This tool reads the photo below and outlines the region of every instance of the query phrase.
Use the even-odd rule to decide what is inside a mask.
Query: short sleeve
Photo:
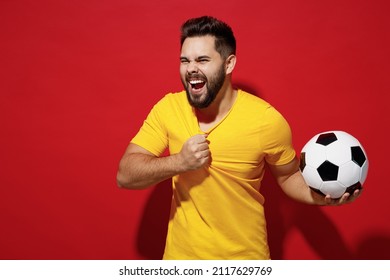
[[[166,127],[164,124],[164,112],[170,109],[166,108],[166,103],[163,98],[154,106],[143,123],[139,131],[131,141],[133,143],[144,148],[152,153],[157,156],[161,155],[166,149],[168,145],[168,139]]]
[[[288,163],[295,158],[296,154],[295,150],[292,144],[292,135],[290,127],[288,123],[284,117],[273,107],[269,107],[265,113],[264,117],[267,119],[267,126],[264,132],[268,141],[264,147],[265,155],[265,159],[269,164],[274,165],[282,165]]]

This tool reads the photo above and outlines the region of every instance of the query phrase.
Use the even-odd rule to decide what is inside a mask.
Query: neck
[[[221,89],[218,94],[216,98],[209,107],[201,109],[197,108],[195,110],[199,123],[210,124],[217,122],[221,119],[226,115],[233,105],[236,97],[237,91],[232,86],[230,82],[227,82]]]

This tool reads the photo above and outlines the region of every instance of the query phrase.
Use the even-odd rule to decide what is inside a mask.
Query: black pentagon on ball
[[[306,165],[305,152],[302,152],[300,156],[300,168],[301,172],[303,171]]]
[[[358,189],[359,190],[363,189],[362,188],[362,186],[360,182],[355,183],[354,185],[352,185],[346,189],[346,193],[347,191],[351,196],[354,192],[354,191]]]
[[[324,161],[317,169],[317,170],[320,176],[323,181],[332,181],[337,180],[338,176],[339,167],[329,161]]]
[[[361,167],[362,167],[366,160],[366,157],[361,147],[359,146],[353,146],[352,148],[351,146],[352,161],[353,161]]]
[[[316,143],[320,144],[324,146],[326,146],[338,140],[336,134],[332,132],[328,133],[324,133],[319,135],[316,141]]]

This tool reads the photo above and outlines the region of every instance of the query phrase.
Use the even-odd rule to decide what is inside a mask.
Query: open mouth
[[[192,89],[197,90],[198,90],[204,87],[205,83],[205,81],[198,79],[192,79],[194,80],[190,80],[189,83],[191,85]]]

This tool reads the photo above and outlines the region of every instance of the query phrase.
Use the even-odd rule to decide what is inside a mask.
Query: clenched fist
[[[182,161],[186,170],[193,170],[198,169],[209,164],[210,160],[210,153],[209,146],[206,134],[198,134],[191,137],[184,143],[182,148],[179,154],[182,159]]]

